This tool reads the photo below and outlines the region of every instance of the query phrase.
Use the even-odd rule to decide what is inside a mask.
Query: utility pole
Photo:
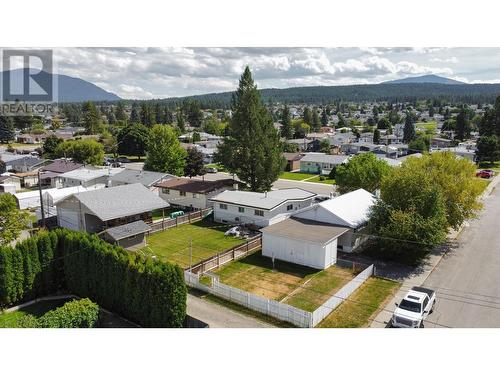
[[[38,187],[40,199],[41,208],[42,226],[44,228],[46,227],[45,216],[43,200],[42,194],[41,183],[41,169],[39,169],[37,173],[38,173]]]
[[[192,239],[190,239],[190,274],[192,271]]]

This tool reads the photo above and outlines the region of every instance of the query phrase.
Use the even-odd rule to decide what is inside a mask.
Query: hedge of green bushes
[[[36,236],[19,243],[14,247],[0,247],[0,307],[5,308],[38,297],[64,290],[95,301],[101,306],[145,327],[182,327],[186,314],[186,290],[182,269],[176,265],[165,263],[125,251],[121,248],[104,242],[94,235],[62,229],[47,232],[41,232]]]
[[[87,298],[66,302],[63,306],[48,312],[39,318],[37,318],[32,315],[26,315],[22,317],[18,323],[18,326],[24,328],[93,328],[97,326],[99,321],[99,306]]]

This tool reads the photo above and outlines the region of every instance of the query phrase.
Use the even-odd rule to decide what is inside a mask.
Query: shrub
[[[48,312],[38,319],[37,320],[37,327],[42,328],[92,328],[96,326],[99,320],[99,306],[88,298],[67,302],[63,306]]]
[[[182,269],[176,265],[165,263],[136,254],[129,253],[122,248],[106,243],[94,235],[62,229],[49,232],[42,232],[30,239],[20,242],[14,247],[0,247],[0,307],[6,307],[60,290],[66,290],[83,297],[87,297],[95,301],[101,306],[145,327],[182,327],[186,314],[186,289]]]

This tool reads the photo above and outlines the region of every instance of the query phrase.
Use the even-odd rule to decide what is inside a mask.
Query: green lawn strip
[[[290,297],[286,299],[285,303],[301,309],[307,311],[313,312],[353,278],[354,278],[357,273],[349,269],[339,268],[341,267],[332,266],[327,269],[319,272],[303,286],[300,286]]]
[[[295,172],[282,172],[279,177],[279,178],[284,179],[300,181],[313,177],[314,177],[314,174],[303,173]]]
[[[49,311],[55,309],[64,305],[70,299],[59,299],[55,300],[40,301],[39,302],[9,313],[0,314],[0,328],[16,328],[18,320],[25,315],[30,314],[38,318],[42,316]]]
[[[479,178],[475,177],[475,180],[477,180],[481,187],[481,191],[484,192],[484,191],[487,187],[491,181],[488,179]]]
[[[500,161],[495,161],[497,162],[481,162],[479,165],[479,169],[490,169],[497,172],[500,172]]]
[[[368,326],[375,315],[384,305],[388,299],[392,297],[399,287],[400,283],[390,280],[375,277],[371,277],[345,301],[322,321],[317,327],[320,328],[355,328]]]
[[[429,122],[420,122],[415,124],[416,129],[419,130],[426,132],[427,131],[431,132],[429,131],[435,132],[437,128],[437,123],[433,121]]]
[[[312,179],[307,180],[307,182],[323,183],[324,184],[334,185],[335,183],[335,179],[333,179],[326,177],[322,177],[324,178],[322,181],[320,176],[317,176]]]
[[[209,164],[204,165],[205,168],[216,168],[218,172],[225,172],[227,171],[225,167],[219,164],[213,163]]]
[[[230,227],[227,225],[222,225],[209,220],[204,220],[189,224],[183,224],[176,227],[157,232],[147,237],[147,243],[146,248],[163,260],[170,261],[184,267],[188,267],[191,261],[190,250],[190,241],[192,241],[192,263],[194,264],[226,250],[232,247],[245,242],[244,240],[233,237],[225,236],[224,233]]]

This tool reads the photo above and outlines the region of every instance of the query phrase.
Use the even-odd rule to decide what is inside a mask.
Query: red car
[[[493,177],[494,173],[492,170],[481,170],[476,173],[476,177],[486,178],[488,179],[492,177]]]

